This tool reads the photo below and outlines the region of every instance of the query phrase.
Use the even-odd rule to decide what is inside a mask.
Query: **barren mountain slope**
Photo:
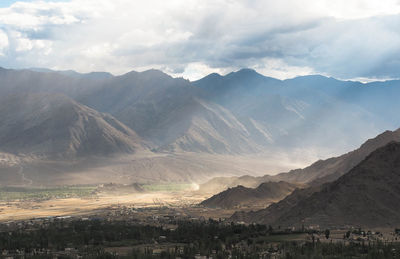
[[[286,173],[282,173],[275,175],[266,175],[261,177],[249,176],[248,175],[240,177],[222,177],[212,179],[200,186],[200,190],[207,193],[219,192],[227,188],[242,185],[246,187],[254,187],[266,181],[283,181],[300,184],[306,184],[314,186],[320,185],[324,183],[331,182],[343,175],[364,159],[372,152],[378,148],[383,146],[393,141],[400,141],[400,129],[393,131],[386,131],[374,138],[368,140],[357,149],[338,157],[335,157],[324,160],[320,160],[305,168],[292,170]]]
[[[292,192],[297,186],[286,182],[281,181],[279,182],[267,182],[263,183],[256,188],[247,188],[240,185],[236,187],[228,189],[209,198],[200,204],[206,207],[230,208],[239,207],[243,207],[266,206],[273,202],[277,202]]]
[[[266,209],[248,214],[237,214],[233,216],[234,220],[241,218],[249,222],[258,222],[275,225],[288,226],[296,226],[316,224],[325,227],[351,226],[380,227],[397,226],[400,222],[400,210],[398,204],[400,204],[400,143],[392,142],[371,153],[368,157],[342,177],[331,183],[326,184],[318,191],[310,189],[299,191],[301,195],[294,193],[278,203],[270,206]]]
[[[142,137],[152,144],[159,151],[182,151],[227,154],[243,154],[260,152],[272,141],[253,126],[249,129],[228,110],[212,102],[202,99],[203,91],[195,87],[188,81],[181,78],[173,78],[157,70],[150,70],[143,72],[133,72],[111,79],[99,89],[81,98],[82,102],[99,111],[110,113],[122,122],[130,127]],[[263,140],[258,142],[253,139],[254,134],[263,135]]]
[[[14,94],[1,97],[0,106],[0,140],[0,150],[9,153],[49,157],[61,159],[80,158],[88,156],[103,156],[132,153],[139,149],[143,149],[141,139],[130,129],[111,116],[96,111],[78,103],[63,95],[47,94]]]

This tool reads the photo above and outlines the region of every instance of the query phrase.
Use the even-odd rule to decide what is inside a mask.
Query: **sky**
[[[23,68],[38,67],[59,70],[73,69],[79,72],[106,71],[116,74],[122,74],[132,70],[141,71],[152,68],[159,69],[169,74],[195,80],[214,72],[223,74],[243,68],[252,68],[265,75],[282,79],[311,74],[320,74],[343,79],[360,79],[367,80],[400,78],[400,0],[212,0],[105,0],[23,1],[0,0],[0,66],[8,68]]]

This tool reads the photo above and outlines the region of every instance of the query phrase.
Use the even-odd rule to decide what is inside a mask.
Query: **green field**
[[[5,201],[28,200],[42,200],[57,199],[77,197],[79,198],[93,196],[96,189],[96,186],[67,186],[63,187],[41,188],[14,187],[0,187],[0,201]]]
[[[307,234],[301,233],[297,234],[280,234],[270,235],[260,238],[264,241],[269,243],[278,242],[285,242],[294,241],[305,240],[307,236]]]
[[[0,187],[0,201],[35,200],[47,200],[51,199],[74,198],[80,198],[94,196],[97,188],[96,186],[63,186],[59,187],[42,187],[44,188],[36,187],[38,188],[30,187]],[[149,192],[169,192],[189,190],[193,187],[191,184],[183,183],[171,183],[167,184],[145,184],[140,186],[146,191]]]
[[[192,184],[184,183],[169,183],[167,184],[145,184],[141,186],[145,191],[152,192],[165,192],[182,191],[191,189],[193,186]]]

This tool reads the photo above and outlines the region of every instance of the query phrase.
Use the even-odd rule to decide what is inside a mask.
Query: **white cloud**
[[[337,0],[333,1],[325,0],[320,1],[314,1],[314,7],[318,12],[326,14],[326,15],[341,19],[358,19],[371,17],[375,16],[386,15],[392,15],[400,13],[400,2],[397,0],[384,0],[380,1],[368,0]]]
[[[398,30],[400,23],[400,5],[398,0],[310,0],[306,1],[290,0],[252,0],[244,1],[222,0],[152,0],[142,1],[120,0],[72,0],[68,2],[51,2],[47,1],[19,2],[8,8],[0,8],[0,27],[7,36],[0,34],[0,65],[8,67],[25,67],[42,66],[61,69],[75,69],[79,71],[106,70],[118,74],[134,69],[159,68],[176,75],[192,78],[198,78],[210,72],[224,72],[250,66],[267,75],[283,78],[312,73],[324,73],[342,78],[363,77],[394,77],[400,72],[400,34]]]
[[[9,47],[9,42],[7,34],[5,34],[1,29],[0,31],[0,56],[3,56],[4,54],[4,50]]]
[[[233,68],[212,68],[203,63],[195,62],[194,63],[190,63],[181,68],[181,71],[178,72],[174,70],[172,70],[167,67],[163,67],[159,68],[162,69],[166,72],[176,77],[183,77],[187,79],[196,80],[200,79],[206,75],[213,73],[217,73],[221,75],[223,75],[227,74],[232,71]]]
[[[316,73],[312,68],[305,66],[298,66],[288,65],[285,61],[281,59],[270,58],[266,58],[261,60],[260,64],[256,65],[257,66],[252,67],[260,73],[276,78],[281,79],[294,78],[292,77],[307,75],[314,74]]]

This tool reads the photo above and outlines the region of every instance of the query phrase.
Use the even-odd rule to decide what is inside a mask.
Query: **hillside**
[[[230,188],[207,199],[199,204],[206,207],[217,208],[224,208],[228,209],[242,207],[254,207],[259,206],[264,207],[268,205],[273,202],[276,202],[282,199],[292,192],[297,186],[286,182],[281,181],[279,182],[266,182],[261,184],[256,188],[247,188],[240,185],[233,188]]]
[[[264,76],[251,69],[244,69],[224,75],[212,74],[192,83],[197,87],[205,91],[205,99],[215,102],[229,110],[245,125],[250,127],[253,120],[273,142],[273,146],[288,149],[297,147],[308,148],[316,147],[320,149],[327,147],[338,154],[351,149],[371,136],[375,135],[384,130],[392,128],[399,125],[393,123],[392,117],[382,116],[382,109],[391,110],[398,106],[394,102],[388,103],[384,101],[388,92],[399,92],[399,84],[393,83],[385,90],[381,87],[357,82],[343,81],[318,75],[301,77],[288,80],[279,80]],[[370,95],[373,91],[379,98],[371,100]],[[262,135],[254,134],[254,140]],[[368,102],[375,104],[368,106]],[[335,139],[334,143],[330,139]]]
[[[308,167],[301,169],[293,170],[285,174],[280,174],[276,176],[279,179],[284,179],[290,182],[309,183],[312,185],[317,185],[336,180],[336,179],[345,174],[369,155],[373,151],[393,141],[400,141],[400,129],[393,131],[386,131],[374,138],[368,140],[357,149],[338,157],[318,161]]]
[[[324,160],[320,160],[305,168],[292,170],[286,173],[282,173],[275,175],[266,175],[259,177],[245,175],[241,177],[218,177],[211,179],[205,183],[200,185],[200,191],[207,193],[217,193],[229,188],[234,187],[238,185],[242,185],[246,187],[254,187],[266,181],[283,181],[300,184],[305,184],[313,186],[318,186],[325,183],[333,181],[345,174],[369,155],[373,151],[393,141],[400,141],[400,129],[393,131],[386,131],[374,138],[368,140],[357,149],[341,156],[331,158]]]
[[[106,73],[95,72],[86,74],[82,74],[72,71],[67,71],[59,72],[46,69],[20,70],[6,69],[0,67],[0,93],[2,96],[6,96],[10,94],[33,93],[43,93],[64,94],[72,98],[76,99],[81,96],[93,91],[109,80],[112,76],[110,74]]]
[[[173,78],[157,70],[150,70],[139,73],[132,72],[118,77],[114,77],[99,89],[81,98],[80,101],[97,110],[109,113],[131,128],[152,145],[157,151],[200,152],[226,154],[244,154],[261,152],[266,145],[261,145],[253,139],[247,127],[234,116],[230,111],[215,103],[202,99],[203,92],[188,81],[180,78]],[[264,137],[263,143],[267,145],[271,141]]]
[[[118,154],[129,154],[143,149],[141,139],[130,129],[111,116],[96,111],[78,103],[63,95],[47,94],[13,94],[0,98],[0,119],[2,123],[0,127],[0,148],[2,152],[16,154],[62,159],[81,158],[91,156],[108,156]]]
[[[297,199],[294,204],[290,205],[290,201],[293,201],[294,193],[290,196],[278,203],[272,205],[266,209],[248,214],[235,214],[232,219],[237,219],[242,218],[249,222],[257,222],[274,225],[289,226],[313,225],[317,224],[323,227],[353,226],[372,227],[392,227],[400,224],[400,211],[398,205],[400,201],[400,143],[396,142],[392,142],[380,148],[373,152],[364,160],[344,175],[335,181],[322,186],[320,190],[310,194],[303,191],[302,197]],[[289,207],[284,205],[289,203]]]
[[[229,188],[233,188],[240,185],[244,187],[251,188],[255,188],[260,185],[263,181],[265,177],[257,177],[249,175],[242,176],[220,177],[215,177],[211,179],[204,183],[200,184],[199,188],[199,192],[207,194],[216,194],[224,191]],[[264,182],[267,182],[269,178],[274,178],[267,176]]]

